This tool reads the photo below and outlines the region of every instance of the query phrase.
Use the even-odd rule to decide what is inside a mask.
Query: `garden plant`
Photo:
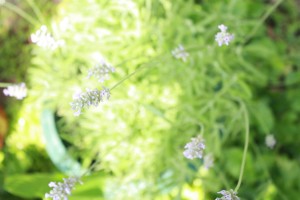
[[[0,67],[1,107],[6,112],[0,112],[0,199],[107,200],[174,200],[209,200],[295,200],[299,198],[300,184],[299,128],[300,116],[300,39],[300,2],[292,0],[272,0],[268,1],[238,0],[211,1],[205,0],[65,0],[58,1],[11,0],[0,0],[2,29],[0,33],[1,55]]]

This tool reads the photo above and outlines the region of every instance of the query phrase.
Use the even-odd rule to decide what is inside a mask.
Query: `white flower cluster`
[[[271,149],[273,149],[276,144],[276,140],[273,134],[270,134],[266,136],[265,140],[266,146],[270,148]]]
[[[217,41],[218,45],[221,46],[224,44],[228,46],[230,42],[234,39],[234,35],[227,32],[227,28],[228,29],[225,25],[222,24],[217,27],[221,30],[215,36],[215,41]],[[186,51],[182,45],[181,44],[171,52],[173,56],[177,59],[181,59],[185,62],[186,62],[189,55],[188,51],[187,53]]]
[[[96,79],[98,79],[98,81],[102,83],[103,82],[109,78],[109,73],[112,72],[112,73],[115,72],[115,69],[111,64],[107,63],[104,59],[100,59],[102,60],[91,69],[88,71],[88,75],[87,77],[89,78],[93,76],[95,76]]]
[[[71,195],[71,191],[73,190],[76,183],[78,183],[82,184],[81,180],[79,178],[73,177],[69,177],[71,178],[64,178],[63,181],[65,182],[57,182],[59,183],[51,182],[49,183],[49,187],[53,188],[52,189],[50,192],[45,194],[45,198],[51,198],[54,200],[68,200],[68,196]]]
[[[172,55],[177,59],[182,59],[185,63],[187,60],[188,55],[189,57],[189,53],[187,53],[182,45],[179,45],[176,49],[172,50]]]
[[[63,40],[55,40],[48,31],[46,26],[44,24],[40,29],[36,31],[36,33],[31,34],[31,41],[39,46],[44,48],[46,49],[55,50],[57,47],[65,45]]]
[[[214,199],[217,200],[240,200],[240,198],[238,197],[236,192],[231,189],[229,191],[223,190],[217,193],[223,195],[223,197]]]
[[[185,148],[185,151],[183,153],[184,156],[189,159],[200,158],[204,157],[203,156],[203,152],[205,148],[204,140],[201,135],[200,135],[195,138],[191,138],[191,142],[187,143],[184,148]]]
[[[87,91],[83,93],[81,93],[74,95],[73,100],[74,101],[70,103],[72,110],[74,110],[75,111],[74,115],[77,116],[79,116],[84,108],[87,107],[94,106],[98,106],[100,102],[104,101],[105,97],[108,100],[110,96],[110,91],[107,87],[106,89],[104,86],[102,90],[94,89],[95,90],[86,89]]]
[[[9,96],[14,97],[20,100],[27,96],[27,91],[26,84],[24,83],[19,83],[21,84],[13,85],[9,86],[3,90],[3,92],[5,96]]]
[[[185,148],[185,152],[184,150],[183,154],[187,159],[203,158],[203,165],[205,169],[207,169],[211,168],[214,164],[214,158],[212,153],[207,153],[209,154],[204,155],[205,145],[204,140],[201,135],[199,135],[195,138],[191,138],[191,142],[187,143],[184,148]]]
[[[215,37],[215,39],[218,43],[219,47],[220,46],[224,45],[222,44],[229,45],[229,41],[230,42],[234,39],[234,35],[227,32],[227,27],[224,25],[222,24],[217,27],[220,29],[220,32],[217,33]]]

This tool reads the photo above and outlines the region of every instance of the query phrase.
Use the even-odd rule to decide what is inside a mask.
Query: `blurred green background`
[[[2,88],[0,94],[0,200],[43,199],[50,181],[60,181],[68,175],[78,175],[95,163],[94,171],[82,178],[84,184],[77,186],[69,200],[153,200],[180,199],[184,200],[215,199],[219,190],[235,188],[239,176],[245,137],[245,122],[240,106],[234,99],[240,99],[246,104],[250,120],[250,141],[243,181],[238,193],[241,200],[291,200],[299,198],[300,184],[300,126],[300,2],[296,0],[266,0],[262,1],[238,0],[211,1],[207,0],[60,0],[7,0],[0,8],[0,82],[13,83],[25,82],[28,88],[28,96],[21,101],[3,95]],[[76,118],[69,105],[75,92],[89,88],[101,88],[102,84],[93,79],[86,79],[88,70],[96,64],[98,55],[102,56],[117,69],[103,85],[110,88],[128,75],[141,67],[146,67],[111,91],[111,100],[86,110]],[[215,159],[213,167],[208,170],[204,168],[202,159],[188,160],[183,155],[184,145],[201,132],[206,142],[206,153],[212,153]],[[44,24],[53,37],[64,41],[64,45],[54,50],[44,49],[31,42],[30,35],[38,30]],[[214,40],[219,24],[226,24],[229,32],[235,35],[234,41],[228,46],[219,47]],[[184,45],[190,55],[187,62],[174,59],[170,52],[180,44]],[[273,134],[277,142],[274,149],[267,148],[264,138],[269,134]]]

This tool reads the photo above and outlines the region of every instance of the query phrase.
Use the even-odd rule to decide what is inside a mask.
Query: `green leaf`
[[[25,174],[21,174],[17,175],[14,175],[6,177],[4,183],[4,188],[6,191],[18,196],[25,198],[40,198],[44,197],[45,193],[50,191],[49,185],[48,187],[49,182],[56,180],[62,180],[62,176],[58,174],[29,174],[31,175]]]
[[[10,176],[5,179],[4,189],[12,194],[25,198],[43,198],[45,194],[52,189],[47,185],[51,182],[63,182],[64,175],[58,174],[44,174],[23,174]],[[102,190],[106,176],[104,173],[98,173],[82,178],[83,185],[77,184],[72,192],[72,194],[69,199],[72,200],[92,200],[94,199],[101,200],[103,194]]]
[[[93,174],[91,175],[82,179],[83,184],[81,185],[76,186],[76,187],[73,193],[72,191],[72,196],[70,196],[69,200],[99,200],[104,199],[103,196],[103,189],[105,182],[106,175],[104,173],[100,172],[101,173]]]
[[[295,73],[291,73],[287,75],[285,81],[285,85],[287,85],[287,86],[295,84],[300,83],[300,72],[293,72]]]
[[[258,125],[259,130],[264,133],[268,135],[271,131],[274,125],[274,117],[272,112],[270,108],[266,102],[262,101],[258,101],[258,102],[251,104],[250,109],[251,113],[256,121]]]
[[[237,179],[238,179],[240,173],[242,160],[243,158],[243,148],[230,148],[224,152],[224,156],[226,159],[225,166],[224,166],[226,171],[232,176]],[[249,153],[247,153],[245,169],[244,170],[244,180],[248,182],[254,182],[255,180],[255,175],[253,161],[252,155]]]

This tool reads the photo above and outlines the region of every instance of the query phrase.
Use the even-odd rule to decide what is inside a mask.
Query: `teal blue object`
[[[57,130],[56,127],[54,116],[54,112],[51,110],[45,109],[42,113],[42,119],[41,119],[43,131],[43,135],[45,140],[46,146],[46,150],[50,158],[56,167],[62,172],[71,176],[80,176],[82,171],[81,169],[81,165],[69,155],[66,148],[62,142]]]

